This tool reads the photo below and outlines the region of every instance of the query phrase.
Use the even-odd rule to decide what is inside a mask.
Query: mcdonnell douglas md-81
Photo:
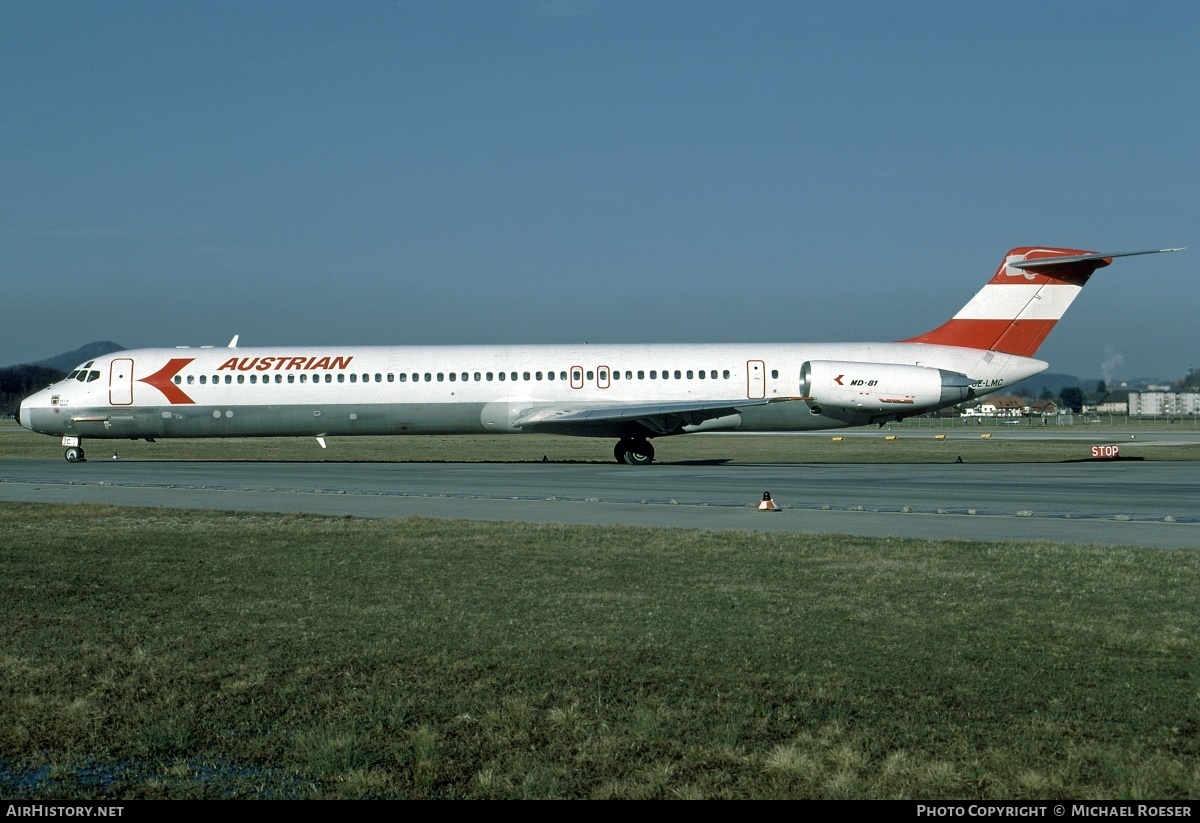
[[[1048,368],[1033,355],[1093,272],[1119,257],[1175,250],[1168,249],[1112,254],[1058,248],[1021,247],[1009,252],[993,277],[953,318],[932,331],[899,342],[776,344],[291,347],[236,348],[236,336],[227,348],[164,348],[121,351],[83,363],[61,381],[23,400],[18,422],[36,432],[61,436],[67,461],[83,461],[85,439],[278,436],[325,436],[505,433],[540,432],[616,439],[616,461],[636,465],[653,461],[652,438],[702,431],[776,432],[840,428],[901,420],[996,392]]]

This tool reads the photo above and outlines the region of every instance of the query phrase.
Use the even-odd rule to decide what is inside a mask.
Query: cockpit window
[[[80,382],[89,382],[98,378],[100,372],[96,371],[89,372],[90,367],[94,364],[94,360],[83,364],[68,374],[67,379],[74,379]]]

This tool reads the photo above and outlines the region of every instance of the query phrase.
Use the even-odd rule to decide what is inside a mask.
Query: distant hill
[[[126,347],[111,341],[95,341],[79,348],[32,364],[52,369],[66,373],[77,366],[91,359],[114,352],[125,350]]]
[[[1081,379],[1074,375],[1051,373],[1043,373],[1032,377],[1018,383],[1011,388],[1011,393],[1024,397],[1037,398],[1048,388],[1052,396],[1058,397],[1064,388],[1079,388],[1086,392],[1095,392],[1100,381],[1096,378]],[[1170,384],[1170,380],[1158,378],[1134,378],[1125,380],[1114,380],[1107,383],[1108,390],[1143,391],[1148,385],[1161,384]]]
[[[74,350],[36,363],[27,363],[0,368],[0,416],[12,416],[23,397],[60,379],[77,366],[98,356],[125,349],[121,345],[108,341],[96,341]]]
[[[1056,398],[1063,389],[1073,387],[1084,388],[1083,383],[1077,376],[1065,374],[1047,373],[1042,373],[1029,378],[1014,385],[1010,390],[1014,393],[1027,397],[1038,398],[1046,388]],[[1096,380],[1086,381],[1095,386]]]

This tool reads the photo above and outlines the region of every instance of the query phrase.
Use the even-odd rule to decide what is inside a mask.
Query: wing
[[[522,411],[513,421],[513,425],[522,429],[550,433],[592,436],[663,436],[681,433],[687,426],[698,426],[707,421],[739,414],[742,409],[798,399],[794,398],[770,398],[753,400],[696,401],[593,406],[539,406]]]

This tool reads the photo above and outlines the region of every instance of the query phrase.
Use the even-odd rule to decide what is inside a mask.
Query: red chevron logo
[[[193,400],[177,386],[172,382],[172,378],[195,358],[173,358],[161,369],[148,377],[137,380],[151,386],[160,391],[171,404],[195,404]]]

